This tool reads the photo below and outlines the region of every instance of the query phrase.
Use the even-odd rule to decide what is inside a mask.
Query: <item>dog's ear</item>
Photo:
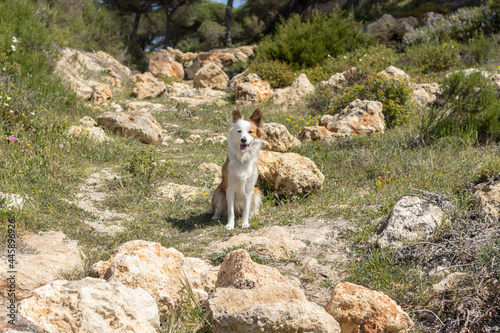
[[[241,114],[237,108],[234,108],[232,112],[231,118],[231,122],[234,123],[235,123],[239,120],[242,119],[242,115]]]
[[[261,128],[263,125],[262,113],[261,113],[260,109],[256,109],[250,117],[249,120],[253,122],[257,127]]]

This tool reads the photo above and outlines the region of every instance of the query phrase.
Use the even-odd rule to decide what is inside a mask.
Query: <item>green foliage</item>
[[[135,153],[130,157],[128,166],[126,166],[125,170],[130,173],[133,177],[137,177],[150,179],[151,175],[154,170],[156,165],[155,160],[155,152],[154,148],[146,148]]]
[[[444,18],[434,21],[430,26],[426,26],[409,32],[404,36],[403,41],[404,45],[423,44],[429,44],[436,45],[453,40],[466,43],[475,35],[482,32],[488,35],[499,31],[500,27],[499,20],[499,16],[494,11],[484,6],[472,8],[461,8],[452,14]]]
[[[163,82],[167,85],[172,85],[173,83],[180,82],[180,80],[173,76],[165,75],[160,75],[158,78],[159,81]]]
[[[339,113],[353,101],[357,99],[366,100],[373,100],[381,102],[383,106],[383,112],[387,127],[391,128],[406,123],[410,115],[413,108],[411,95],[412,91],[410,83],[403,79],[397,78],[388,78],[382,74],[365,75],[362,73],[352,73],[348,79],[348,85],[339,93],[333,86],[321,91],[320,102],[316,101],[316,106],[319,106],[322,113],[335,114]]]
[[[497,17],[500,13],[500,0],[488,0],[487,5],[487,7],[493,11],[497,14]]]
[[[397,63],[399,58],[399,56],[395,50],[382,44],[371,45],[366,48],[360,48],[340,55],[335,58],[328,59],[325,63],[324,66],[328,71],[334,73],[343,72],[348,69],[354,67],[359,70],[366,73],[383,71],[388,67]]]
[[[468,138],[474,141],[486,142],[491,140],[497,142],[500,138],[500,98],[499,100],[496,86],[491,82],[489,78],[484,77],[481,72],[475,72],[468,74],[461,71],[456,71],[449,74],[444,78],[441,90],[441,97],[444,101],[442,106],[430,108],[429,112],[425,118],[421,128],[421,135],[424,140],[440,138],[450,136],[456,136]]]
[[[221,25],[216,22],[210,21],[205,21],[198,30],[198,33],[200,37],[200,41],[205,43],[207,47],[212,48],[216,46],[221,44],[224,37],[225,31],[225,27]]]
[[[492,180],[499,175],[500,171],[500,164],[489,163],[489,164],[483,166],[477,170],[474,176],[474,180],[476,183],[480,183],[485,182]]]
[[[55,32],[51,31],[46,28],[46,22],[53,22],[56,13],[41,3],[25,0],[19,1],[8,1],[0,2],[0,65],[3,72],[27,76],[29,72],[30,81],[34,81],[41,86],[42,76],[49,74],[52,70],[57,52],[54,42],[59,35]],[[39,14],[33,15],[34,11]]]
[[[408,47],[403,57],[403,61],[404,61],[418,71],[426,73],[427,72],[439,72],[443,70],[448,70],[460,64],[460,55],[459,55],[461,46],[456,41],[450,41],[449,43],[445,42],[439,45],[429,44],[419,44]]]
[[[474,56],[474,62],[481,64],[492,57],[496,48],[491,47],[496,44],[495,38],[487,36],[482,32],[475,35],[469,42],[468,47],[471,51]],[[468,65],[472,65],[470,62]]]
[[[288,86],[292,84],[296,77],[296,75],[291,67],[285,63],[281,61],[277,60],[271,60],[267,61],[256,61],[251,63],[248,67],[248,71],[251,73],[255,73],[262,79],[270,83],[271,87],[276,88],[280,88]]]
[[[124,41],[125,35],[122,31],[121,26],[117,17],[113,12],[107,10],[106,7],[96,0],[48,0],[51,9],[54,13],[53,19],[47,23],[49,28],[58,32],[58,38],[56,42],[60,46],[64,46],[91,51],[94,50],[102,50],[119,59],[125,46]]]
[[[369,45],[373,41],[352,22],[342,16],[343,12],[335,11],[328,16],[323,14],[314,14],[311,19],[304,20],[297,14],[291,15],[289,19],[281,23],[278,27],[275,35],[265,37],[256,49],[256,59],[261,61],[268,60],[277,60],[285,62],[296,69],[312,67],[318,64],[322,64],[329,55],[335,57],[346,52]]]
[[[410,266],[395,265],[392,259],[393,255],[390,250],[382,249],[372,249],[365,254],[363,260],[355,264],[351,264],[347,269],[348,277],[348,281],[357,284],[362,285],[370,289],[381,291],[388,294],[399,303],[408,302],[413,297],[415,297],[415,291],[412,286],[418,285],[420,286],[424,284],[421,275],[414,271],[410,270]]]
[[[237,60],[233,65],[226,67],[223,69],[230,79],[236,75],[243,72],[247,67],[247,62],[245,62],[241,60]]]

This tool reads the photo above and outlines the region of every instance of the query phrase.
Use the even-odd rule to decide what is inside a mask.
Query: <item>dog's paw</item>
[[[213,215],[211,219],[214,220],[219,220],[220,218],[220,216],[216,214],[217,215]]]
[[[249,228],[250,226],[248,222],[244,223],[242,223],[242,228]]]
[[[226,230],[233,230],[234,228],[234,224],[227,224],[225,227]]]

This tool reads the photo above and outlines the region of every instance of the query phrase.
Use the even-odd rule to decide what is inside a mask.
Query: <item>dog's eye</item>
[[[236,131],[239,133],[241,133],[241,130]]]
[[[253,133],[253,131],[249,131],[249,133]]]

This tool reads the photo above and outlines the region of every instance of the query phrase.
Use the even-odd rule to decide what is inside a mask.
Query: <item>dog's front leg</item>
[[[228,230],[233,230],[234,228],[235,213],[234,213],[235,193],[234,189],[230,187],[228,187],[226,191],[227,206],[228,212],[228,221],[225,227]]]
[[[253,191],[253,187],[249,187],[251,188],[245,189],[245,199],[244,208],[242,216],[242,228],[248,228],[249,226],[249,217]]]

